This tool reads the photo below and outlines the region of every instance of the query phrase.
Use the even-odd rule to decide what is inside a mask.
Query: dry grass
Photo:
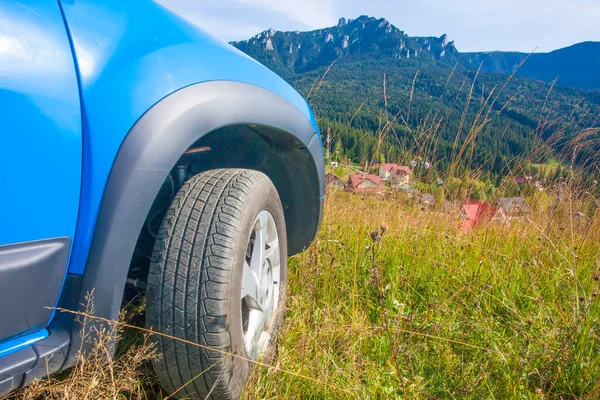
[[[537,211],[526,220],[507,225],[489,225],[467,235],[456,230],[456,217],[440,210],[425,210],[410,201],[357,196],[346,193],[331,193],[327,201],[324,224],[318,239],[305,254],[292,258],[290,276],[290,291],[286,324],[280,346],[278,365],[282,368],[316,376],[352,391],[352,396],[334,392],[326,387],[305,384],[282,375],[259,371],[255,383],[247,389],[246,398],[583,398],[597,398],[600,377],[598,291],[600,220],[575,221],[569,217],[573,201],[556,201],[541,193],[530,199]]]
[[[438,209],[422,209],[417,202],[401,198],[364,197],[337,191],[328,195],[322,231],[308,251],[291,259],[286,320],[275,365],[258,364],[243,397],[248,399],[265,398],[305,399],[336,398],[597,398],[600,388],[600,346],[598,297],[600,266],[600,219],[573,219],[571,209],[584,209],[588,200],[567,196],[558,199],[541,192],[528,199],[536,211],[526,220],[507,225],[489,225],[466,235],[456,229],[457,215]],[[154,355],[147,332],[122,322],[119,331],[121,342],[114,358],[108,353],[112,338],[105,331],[95,332],[96,349],[66,374],[41,380],[15,395],[20,399],[84,399],[165,398],[155,384],[147,363]],[[82,323],[93,316],[93,307],[82,318]]]
[[[148,398],[148,389],[154,385],[153,378],[148,367],[148,362],[156,356],[153,346],[150,342],[148,334],[125,329],[117,324],[116,336],[112,334],[105,328],[100,329],[86,328],[93,317],[93,293],[87,296],[86,314],[79,317],[78,322],[84,325],[85,341],[94,343],[91,352],[84,356],[79,352],[76,365],[67,372],[36,381],[25,389],[14,393],[11,398],[22,400],[53,399],[123,399],[127,398],[138,399]],[[127,321],[137,316],[144,309],[141,307],[126,308],[121,317],[121,321]],[[119,342],[117,350],[113,356],[113,351],[115,341]]]

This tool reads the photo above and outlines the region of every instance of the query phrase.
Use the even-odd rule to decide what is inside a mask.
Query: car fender
[[[127,135],[115,159],[102,201],[85,272],[81,282],[78,300],[80,311],[85,311],[86,296],[92,292],[95,315],[110,320],[118,319],[128,269],[137,239],[152,203],[171,170],[185,150],[204,135],[226,126],[241,124],[254,124],[268,127],[292,134],[306,145],[314,173],[311,179],[313,183],[314,217],[306,219],[313,236],[317,232],[323,204],[324,162],[320,140],[311,122],[297,107],[281,97],[263,88],[243,83],[227,81],[213,81],[190,86],[175,92],[159,102],[143,115]],[[66,365],[72,365],[83,334],[74,332]]]
[[[243,83],[261,88],[285,100],[288,105],[312,124],[312,133],[319,131],[315,120],[305,100],[286,82],[268,69],[228,44],[220,42],[193,25],[152,1],[92,0],[61,0],[60,4],[70,37],[79,77],[83,119],[83,155],[81,201],[69,273],[79,275],[84,273],[106,184],[118,151],[133,125],[152,107],[166,97],[186,87],[200,83],[221,80]],[[301,140],[311,140],[305,136]]]

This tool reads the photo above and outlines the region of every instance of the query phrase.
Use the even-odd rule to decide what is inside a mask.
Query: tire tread
[[[157,341],[162,358],[153,363],[158,378],[168,391],[173,392],[188,384],[178,392],[178,396],[204,398],[215,384],[210,396],[221,399],[230,399],[228,387],[231,377],[227,375],[230,370],[231,358],[222,356],[219,351],[230,351],[230,337],[226,329],[212,329],[222,327],[229,301],[227,293],[230,283],[231,273],[229,265],[235,244],[235,238],[244,208],[244,204],[254,186],[267,177],[260,172],[240,169],[222,169],[208,171],[195,176],[185,183],[176,196],[167,212],[157,237],[149,272],[148,285],[147,325],[158,332],[198,343],[216,350],[210,350],[160,336]],[[212,366],[207,372],[196,378],[198,374]]]

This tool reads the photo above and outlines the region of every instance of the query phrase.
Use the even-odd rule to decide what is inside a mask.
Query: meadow
[[[599,311],[598,297],[600,266],[600,220],[576,220],[570,211],[577,205],[569,196],[561,199],[541,193],[529,199],[535,211],[527,220],[511,222],[510,226],[489,224],[467,234],[456,229],[457,217],[455,213],[422,208],[418,203],[403,199],[369,197],[337,191],[328,195],[323,225],[317,240],[309,250],[291,259],[285,329],[280,340],[276,367],[311,379],[259,368],[252,385],[246,390],[246,398],[289,398],[302,399],[351,398],[369,399],[390,398],[505,399],[600,398]]]
[[[490,223],[466,234],[457,228],[458,213],[444,209],[443,202],[430,209],[417,201],[393,194],[386,196],[368,196],[333,190],[327,196],[323,224],[316,240],[308,250],[290,259],[285,327],[279,339],[277,355],[269,365],[257,365],[242,398],[249,399],[553,399],[600,398],[600,335],[598,331],[600,277],[600,218],[588,219],[573,212],[596,200],[563,193],[562,197],[541,192],[527,199],[535,211],[523,220],[512,220],[510,225]],[[143,300],[121,327],[121,340],[117,356],[106,366],[108,337],[101,338],[96,352],[66,374],[40,381],[15,395],[22,399],[53,398],[130,398],[167,399],[154,382],[148,360],[155,356],[148,342],[149,334],[136,328],[143,315]]]

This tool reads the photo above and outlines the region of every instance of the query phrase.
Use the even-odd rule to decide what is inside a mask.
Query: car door
[[[32,343],[22,338],[43,334],[53,312],[50,308],[55,305],[64,279],[77,219],[80,192],[82,155],[82,128],[77,76],[68,35],[57,0],[0,0],[0,357],[18,348],[17,343]]]

